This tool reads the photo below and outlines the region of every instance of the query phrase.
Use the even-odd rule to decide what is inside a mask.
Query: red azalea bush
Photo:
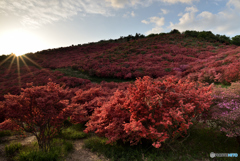
[[[21,95],[13,95],[9,94],[4,96],[6,100],[4,103],[3,107],[6,111],[5,115],[6,121],[0,124],[0,129],[13,129],[13,128],[29,132],[36,136],[38,143],[40,149],[46,151],[49,149],[52,138],[57,135],[62,127],[64,119],[65,121],[71,114],[73,108],[76,108],[77,104],[69,104],[69,102],[66,98],[70,91],[64,89],[58,85],[50,81],[47,85],[43,86],[32,86],[32,84],[27,84],[31,86],[31,87],[22,90]]]
[[[71,117],[71,121],[74,123],[84,123],[89,120],[89,118],[92,114],[94,110],[102,106],[105,102],[109,101],[110,98],[114,93],[117,89],[122,90],[126,90],[127,86],[128,88],[129,83],[126,82],[124,83],[106,82],[102,81],[99,85],[91,86],[91,88],[85,89],[84,90],[80,89],[74,93],[77,94],[71,99],[73,103],[79,104],[80,106],[75,109]],[[84,111],[86,111],[86,114],[83,118],[82,113]]]
[[[74,123],[83,123],[87,121],[88,121],[89,118],[87,117],[91,116],[95,108],[100,107],[102,104],[102,102],[105,102],[108,98],[109,93],[101,88],[95,87],[94,87],[84,91],[80,89],[76,93],[76,97],[75,95],[72,99],[72,102],[81,105],[77,108],[76,108],[71,116],[71,121]],[[86,111],[86,115],[83,117],[81,117],[82,112],[83,110]]]
[[[239,62],[237,63],[232,63],[227,67],[226,67],[224,71],[223,76],[226,82],[228,83],[236,81],[240,79],[240,64]]]
[[[143,138],[148,139],[153,141],[153,146],[159,148],[163,142],[167,139],[171,140],[175,139],[178,135],[187,130],[192,123],[194,117],[197,118],[203,111],[208,110],[212,100],[211,95],[211,86],[205,87],[200,83],[191,82],[187,80],[179,80],[175,77],[167,77],[163,80],[155,80],[145,75],[142,79],[140,78],[135,81],[134,85],[129,86],[126,94],[123,92],[117,91],[109,102],[104,103],[101,107],[95,110],[89,121],[86,125],[87,127],[85,132],[95,131],[98,134],[107,137],[111,143],[120,139],[124,141],[130,141],[131,144],[136,144]]]
[[[126,140],[129,135],[125,132],[124,127],[124,123],[129,122],[130,118],[130,113],[122,107],[124,103],[126,100],[126,96],[125,92],[118,90],[117,90],[111,98],[110,101],[104,103],[101,107],[97,108],[96,108],[94,112],[90,118],[90,120],[86,125],[87,127],[84,132],[96,131],[95,132],[96,134],[107,137],[109,139],[107,143],[111,143],[115,141],[120,139],[124,141],[126,141]]]

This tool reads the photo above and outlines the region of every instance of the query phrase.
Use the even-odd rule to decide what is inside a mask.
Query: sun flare
[[[16,57],[24,55],[24,53],[14,53],[14,54]]]
[[[34,52],[37,50],[42,49],[42,46],[43,44],[37,36],[25,30],[19,29],[17,30],[12,30],[1,35],[0,36],[0,42],[1,46],[0,51],[0,55],[3,54],[7,55],[13,53],[17,56],[20,56],[30,52]]]

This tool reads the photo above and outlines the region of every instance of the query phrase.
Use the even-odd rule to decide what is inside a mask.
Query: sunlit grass
[[[62,130],[59,136],[62,138],[67,139],[73,140],[82,139],[87,137],[87,134],[83,132],[84,128],[85,127],[81,124],[75,124],[77,125],[72,125],[69,127]]]
[[[54,139],[52,143],[52,146],[49,152],[43,152],[38,149],[38,145],[37,142],[34,142],[30,144],[23,146],[19,143],[13,143],[7,146],[6,145],[5,151],[8,157],[8,160],[25,161],[53,161],[62,160],[69,152],[73,150],[73,145],[71,141],[67,141],[62,139]]]

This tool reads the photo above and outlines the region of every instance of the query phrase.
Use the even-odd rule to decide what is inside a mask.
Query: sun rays
[[[43,68],[37,63],[30,58],[26,55],[17,55],[13,53],[10,55],[5,59],[1,62],[0,61],[0,66],[4,65],[6,62],[6,64],[8,63],[9,65],[5,73],[6,76],[10,74],[11,68],[12,68],[15,61],[16,61],[17,71],[17,73],[18,85],[20,89],[22,85],[21,82],[21,66],[23,66],[19,63],[21,63],[27,68],[28,72],[32,74],[33,75],[32,71],[31,70],[25,60],[27,60],[32,63],[36,66],[40,68],[41,69]]]

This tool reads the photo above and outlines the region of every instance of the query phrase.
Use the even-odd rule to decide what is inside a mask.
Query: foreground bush
[[[174,77],[168,77],[164,80],[154,80],[146,75],[145,77],[137,79],[134,84],[129,87],[127,92],[120,91],[116,91],[113,97],[111,97],[110,101],[105,103],[99,108],[95,110],[86,126],[85,132],[93,131],[101,136],[105,136],[110,140],[106,143],[112,143],[118,140],[129,141],[132,145],[136,144],[145,138],[152,141],[154,147],[159,148],[162,142],[169,140],[173,140],[188,129],[194,118],[198,118],[202,112],[208,110],[212,100],[211,95],[211,86],[205,87],[200,83],[191,82],[187,80],[179,80]]]
[[[6,121],[0,124],[0,129],[21,130],[32,133],[34,135],[35,135],[38,141],[39,148],[44,151],[48,151],[50,147],[51,142],[54,136],[58,134],[62,127],[63,121],[67,119],[71,115],[73,107],[77,104],[69,104],[69,102],[66,98],[70,91],[64,89],[58,85],[50,81],[46,86],[33,86],[29,84],[31,87],[22,90],[21,95],[13,95],[9,94],[4,96],[6,100],[4,103]]]

